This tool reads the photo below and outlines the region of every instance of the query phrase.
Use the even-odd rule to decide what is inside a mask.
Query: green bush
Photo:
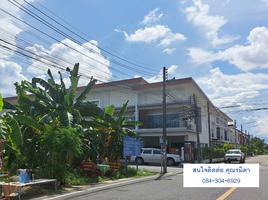
[[[207,147],[203,147],[202,149],[203,159],[205,159],[209,158],[209,157],[211,153],[211,148]]]
[[[213,148],[212,157],[213,158],[220,158],[224,157],[225,153],[225,150],[222,148]]]
[[[197,158],[198,150],[197,148],[193,148],[193,152],[194,160],[198,159]]]
[[[64,181],[65,177],[69,175],[71,169],[70,164],[74,157],[78,157],[82,152],[81,145],[81,141],[77,130],[73,128],[69,128],[55,127],[48,126],[44,132],[39,134],[40,140],[38,147],[38,154],[39,156],[37,172],[38,177],[45,178],[52,178],[56,179],[60,181]]]
[[[126,170],[126,165],[122,164],[121,164],[117,174],[117,178],[125,178],[132,177],[137,175],[137,171],[136,169],[132,167],[128,167],[128,170]]]
[[[135,167],[128,167],[128,170],[126,170],[126,165],[122,164],[121,164],[117,174],[117,177],[115,178],[125,178],[139,176],[145,176],[152,175],[155,173],[151,173],[149,170],[143,169],[144,170],[138,169],[137,171]]]
[[[244,146],[241,146],[237,149],[240,149],[245,155],[246,157],[247,155],[248,148]]]
[[[223,148],[226,153],[229,149],[236,149],[235,145],[227,143],[225,144],[223,144],[219,146],[219,148]]]

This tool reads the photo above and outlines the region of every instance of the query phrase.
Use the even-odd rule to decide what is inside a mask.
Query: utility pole
[[[166,69],[167,68],[163,67],[163,141],[164,139],[163,144],[163,173],[167,173],[167,163],[166,154],[167,150],[166,145],[166,84],[167,74]]]
[[[237,149],[237,140],[236,127],[236,120],[234,120],[234,124],[235,132],[235,146]]]
[[[243,127],[241,123],[241,129],[240,142],[241,144],[241,140],[242,141],[242,145],[243,147],[243,142],[242,138],[243,140]]]
[[[199,131],[198,116],[198,112],[199,114],[198,109],[196,102],[196,97],[194,93],[193,95],[194,104],[195,116],[196,128],[197,142],[198,156],[197,154],[198,163],[201,163],[201,157],[200,144]]]
[[[248,143],[247,138],[247,130],[245,130],[245,146],[247,146],[247,141]]]
[[[211,164],[212,162],[212,150],[211,139],[211,135],[210,120],[210,115],[209,106],[209,102],[207,102],[207,106],[208,118],[208,128],[209,132],[208,130],[209,136],[209,141],[210,153],[210,157],[209,158]]]

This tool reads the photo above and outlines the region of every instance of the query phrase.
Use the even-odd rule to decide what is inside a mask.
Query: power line
[[[21,4],[20,4],[15,0],[14,0],[18,5],[15,4],[9,0],[7,0],[11,3],[29,15],[40,22],[56,32],[67,38],[76,43],[80,45],[86,49],[89,50],[95,54],[102,57],[104,56],[99,53],[91,48],[88,48],[88,47],[72,37],[66,33],[62,31],[53,25],[25,7]],[[109,61],[114,63],[119,66],[121,66],[130,70],[140,73],[148,75],[151,75],[151,72],[147,72],[140,70],[134,68],[119,62],[111,58],[109,58]],[[51,19],[58,24],[70,31],[74,34],[82,38],[82,37],[62,25],[55,20],[49,17]],[[106,65],[105,64],[91,57],[91,59],[104,65]],[[87,40],[83,38],[86,42]],[[108,59],[106,56],[105,59]],[[19,5],[21,6],[18,6]]]
[[[74,29],[85,36],[92,40],[96,40],[95,39],[87,35],[79,30],[63,19],[47,8],[36,0],[35,1],[35,2],[45,9],[52,14],[61,20]],[[130,60],[132,60],[138,63],[140,63],[144,65],[145,65],[149,66],[148,65],[132,59],[125,56],[115,51],[104,45],[98,41],[98,44],[100,44],[106,48]],[[147,68],[150,70],[152,70],[152,69],[154,67],[150,66],[151,68]],[[95,45],[93,42],[92,45]],[[98,47],[98,48],[102,49],[99,47]],[[154,71],[158,71],[156,70],[154,70]]]

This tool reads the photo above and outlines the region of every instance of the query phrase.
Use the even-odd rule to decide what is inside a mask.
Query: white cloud
[[[166,26],[160,25],[155,25],[157,26],[147,27],[143,28],[145,29],[140,29],[136,30],[134,34],[128,35],[125,31],[124,33],[127,40],[131,42],[144,42],[148,43],[153,42],[157,40],[166,36],[167,34],[168,33],[172,31]]]
[[[162,39],[159,44],[159,45],[163,46],[167,46],[171,44],[173,42],[179,40],[183,41],[187,38],[183,35],[179,33],[172,33],[172,30],[166,26],[162,25],[157,25],[155,26],[150,27],[146,27],[143,29],[138,29],[134,34],[128,35],[125,31],[124,33],[127,40],[131,42],[144,42],[148,43],[157,41],[158,39]],[[114,31],[118,31],[118,32],[120,31],[116,30]]]
[[[1,12],[1,15],[4,16],[0,18],[0,28],[2,29],[1,32],[2,39],[8,37],[8,41],[14,44],[15,44],[15,36],[21,32],[22,32],[22,30],[14,25],[13,20],[14,18],[10,16],[4,12]],[[21,13],[19,8],[10,3],[11,2],[1,0],[0,3],[0,8],[13,15],[21,19]],[[9,55],[0,54],[0,58],[7,58],[13,55],[13,53],[9,53]],[[17,2],[21,4],[25,4],[26,3],[22,0],[18,0]],[[20,24],[23,28],[24,26],[24,25],[16,20],[16,23]],[[6,46],[6,44],[2,42],[0,42],[2,45]],[[27,2],[31,2],[35,0],[30,0]]]
[[[205,51],[199,48],[188,48],[189,52],[188,54],[191,58],[191,60],[189,61],[194,62],[200,64],[213,62],[214,61],[218,59],[220,59],[218,55],[211,51]]]
[[[174,75],[175,74],[178,67],[177,65],[171,65],[170,69],[169,67],[168,70],[169,75]]]
[[[35,45],[31,47],[27,47],[27,49],[40,55],[45,58],[52,56],[55,56],[61,58],[57,62],[57,66],[62,66],[65,70],[68,66],[71,70],[73,68],[74,64],[79,62],[79,72],[103,81],[107,81],[111,79],[111,73],[109,69],[110,61],[101,55],[101,51],[95,46],[91,44],[93,43],[97,44],[97,41],[91,41],[83,44],[83,46],[77,44],[68,39],[65,39],[61,42],[73,48],[74,50],[60,43],[56,43],[51,46],[51,50],[47,50],[43,48],[43,47],[39,45]],[[52,70],[56,76],[58,69],[52,67],[53,63],[44,59],[41,60],[47,64],[41,64],[37,62],[33,63],[28,69],[28,71],[39,75],[46,74],[48,67]],[[80,85],[87,84],[88,80],[84,82],[81,78]],[[96,52],[97,53],[93,53],[92,50]],[[85,45],[88,49],[84,48]],[[39,68],[37,72],[37,67]],[[69,61],[67,62],[63,61]]]
[[[172,42],[180,40],[181,41],[185,41],[186,39],[187,38],[183,35],[179,33],[174,33],[176,34],[169,32],[171,33],[168,33],[164,39],[162,39],[158,45],[165,46],[165,47],[170,45]]]
[[[267,134],[268,132],[268,127],[267,123],[268,119],[268,116],[264,114],[261,115],[263,116],[260,116],[257,120],[258,130],[261,132],[259,132],[253,136],[256,137],[256,135],[262,137],[266,137],[266,142],[268,142]]]
[[[243,71],[249,71],[256,68],[268,68],[268,61],[267,57],[268,53],[268,29],[265,27],[257,27],[252,30],[247,38],[248,44],[244,46],[242,45],[237,45],[225,50],[226,51],[220,51],[216,53],[211,52],[196,48],[189,48],[189,54],[187,54],[191,56],[191,61],[199,64],[211,62],[218,60],[227,61],[231,64],[235,65]]]
[[[235,65],[239,68],[244,71],[248,71],[258,67],[263,68],[268,68],[268,61],[267,57],[268,53],[268,29],[265,27],[257,27],[250,32],[250,34],[247,39],[249,45],[245,46],[239,45],[237,45],[224,51],[225,52],[219,52],[220,57],[224,60],[228,60],[229,62],[230,63]]]
[[[258,112],[251,113],[250,116],[244,117],[243,116],[243,120],[245,120],[245,122],[254,122],[256,123],[245,124],[247,125],[243,126],[251,136],[251,138],[253,134],[253,137],[258,137],[266,140],[266,144],[268,141],[268,134],[267,136],[268,131],[268,127],[267,122],[268,120],[268,116],[263,112],[258,111]]]
[[[17,82],[19,82],[23,80],[27,80],[27,79],[22,73],[22,67],[16,63],[13,62],[0,60],[0,92],[1,92],[3,97],[7,97],[14,96],[16,95],[14,83]]]
[[[154,82],[158,82],[163,81],[163,70],[160,70],[159,74],[155,76],[148,79],[145,79],[146,81],[150,83]],[[176,69],[179,67],[175,65],[171,65],[170,68],[167,69],[168,73],[168,74],[172,76],[172,75],[176,74]]]
[[[212,45],[215,46],[232,42],[237,39],[239,38],[225,35],[220,38],[219,39],[218,33],[219,29],[228,22],[227,21],[223,16],[218,15],[214,16],[208,15],[210,7],[210,6],[206,4],[201,4],[203,3],[199,0],[193,0],[194,4],[194,6],[188,7],[183,11],[187,14],[187,20],[192,23],[206,33],[205,34],[205,35],[207,39],[211,41]]]
[[[163,49],[165,50],[161,51],[171,55],[176,49],[177,48],[171,48],[173,49],[166,48],[168,49]]]
[[[156,12],[160,9],[158,8],[154,9],[154,10],[149,12],[149,14],[145,16],[143,22],[142,20],[141,24],[147,24],[155,22],[160,21],[160,20],[163,15],[162,13],[158,15],[156,15]]]
[[[253,109],[259,107],[256,103],[261,101],[254,101],[261,97],[268,88],[267,82],[268,78],[268,74],[264,74],[260,73],[256,74],[250,73],[244,73],[233,75],[228,75],[221,72],[219,68],[215,68],[210,70],[210,72],[206,77],[196,78],[196,81],[203,90],[216,106],[220,107],[240,105],[240,107],[234,108],[223,109],[224,112],[232,118],[238,120],[238,123],[243,123],[240,121],[257,121],[256,123],[258,126],[253,129],[250,129],[251,133],[258,131],[258,134],[254,136],[256,136],[264,138],[268,141],[267,133],[268,129],[267,121],[268,119],[265,112],[259,111],[254,112],[250,111],[245,112],[245,110]]]
[[[205,93],[211,98],[216,100],[214,101],[220,104],[228,102],[231,103],[235,102],[239,102],[239,100],[245,99],[254,98],[259,95],[259,91],[264,89],[268,89],[267,81],[268,79],[268,74],[264,74],[260,73],[256,74],[250,73],[244,73],[232,75],[223,74],[219,68],[215,68],[210,70],[210,72],[207,76],[196,79],[201,88],[205,88]]]

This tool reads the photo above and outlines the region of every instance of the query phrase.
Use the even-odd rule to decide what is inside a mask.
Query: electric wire
[[[16,0],[12,0],[18,4],[18,5],[15,4],[9,0],[8,1],[32,17],[40,22],[53,30],[58,33],[74,42],[79,45],[80,45],[86,49],[91,51],[95,54],[102,57],[105,57],[105,59],[109,59],[109,61],[114,63],[119,66],[121,66],[130,70],[143,74],[147,75],[151,75],[152,74],[151,72],[147,72],[140,70],[134,68],[126,65],[114,60],[111,58],[106,57],[102,55],[98,52],[88,47],[72,37],[66,33],[62,31],[45,20],[28,9],[21,4],[19,4]],[[99,61],[91,57],[91,59],[104,65],[108,67],[106,64]],[[58,21],[57,23],[59,24]]]
[[[87,41],[88,40],[84,38],[79,35],[65,26],[60,23],[56,20],[51,17],[43,12],[41,10],[34,6],[30,3],[25,0],[24,0],[25,2],[36,10],[38,11],[56,23],[72,33],[79,37],[85,41]],[[91,42],[89,42],[93,45],[97,47],[103,51],[117,58],[134,65],[138,67],[139,67],[150,70],[157,72],[158,71],[151,68],[149,68],[139,65],[138,65],[132,62],[130,62],[111,53],[103,48],[102,48]],[[83,33],[71,25],[61,18],[60,19],[63,21],[73,28],[78,31],[84,35]],[[52,13],[51,11],[50,11],[42,5],[42,7],[43,7],[47,10]],[[39,5],[41,5],[40,3],[36,1]],[[58,18],[59,18],[58,16],[56,15]],[[91,38],[91,39],[95,40],[92,38]],[[54,12],[53,14],[55,15]]]

